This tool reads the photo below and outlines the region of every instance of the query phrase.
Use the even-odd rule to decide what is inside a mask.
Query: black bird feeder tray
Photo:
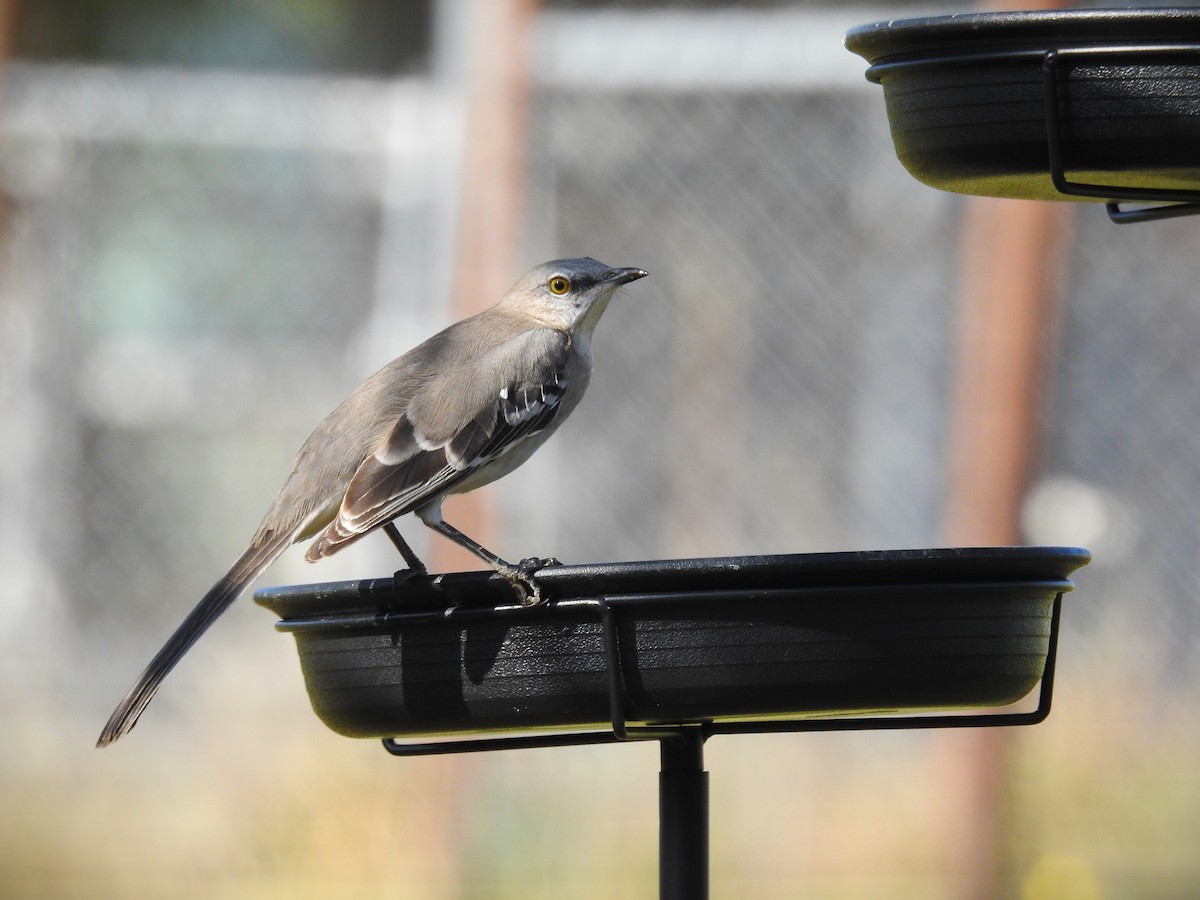
[[[866,78],[883,86],[896,154],[914,178],[937,188],[971,194],[1036,199],[1104,199],[1112,221],[1135,222],[1200,213],[1200,9],[1067,10],[965,14],[880,22],[851,29],[845,46],[870,62]],[[1121,209],[1126,202],[1156,204],[1149,208]]]
[[[382,738],[387,751],[398,756],[644,740],[660,741],[660,896],[701,898],[707,895],[707,774],[703,769],[703,741],[715,734],[1036,724],[1049,714],[1062,595],[1073,588],[1068,576],[1091,557],[1077,548],[1026,547],[906,550],[556,566],[536,575],[549,601],[537,607],[521,607],[508,585],[489,573],[460,573],[419,580],[385,579],[260,589],[255,600],[282,617],[276,628],[294,635],[314,711],[333,731],[352,737]],[[1040,686],[1034,710],[1006,710]]]

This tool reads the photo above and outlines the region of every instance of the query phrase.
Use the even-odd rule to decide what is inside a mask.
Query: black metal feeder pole
[[[660,824],[659,847],[659,896],[665,900],[706,900],[708,895],[709,843],[709,796],[708,773],[704,770],[703,755],[705,736],[700,726],[680,729],[678,736],[660,739],[661,767],[659,778],[659,812]]]

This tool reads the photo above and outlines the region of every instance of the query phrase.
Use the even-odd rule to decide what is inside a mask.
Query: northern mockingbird
[[[595,325],[618,287],[648,275],[639,268],[613,268],[589,258],[544,262],[522,277],[495,305],[440,332],[371,376],[317,426],[298,451],[290,474],[242,556],[208,592],[164,645],[111,716],[96,745],[104,747],[130,731],[165,677],[212,622],[292,543],[313,538],[304,558],[313,563],[380,527],[386,530],[414,575],[425,575],[425,567],[401,537],[392,520],[413,511],[423,523],[476,554],[513,585],[526,604],[543,600],[533,575],[545,562],[534,558],[511,565],[443,521],[440,507],[446,495],[472,490],[507,474],[529,458],[575,408],[589,383],[592,360],[590,342]]]

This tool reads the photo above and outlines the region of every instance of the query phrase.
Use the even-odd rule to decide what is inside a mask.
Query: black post
[[[682,727],[678,736],[660,739],[661,754],[660,789],[660,900],[708,900],[708,774],[703,767],[703,750],[705,737],[700,727]]]

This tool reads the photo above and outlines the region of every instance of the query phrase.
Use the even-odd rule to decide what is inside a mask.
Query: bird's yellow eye
[[[570,290],[571,286],[569,279],[560,275],[555,275],[548,282],[548,286],[551,292],[556,295],[564,295]]]

